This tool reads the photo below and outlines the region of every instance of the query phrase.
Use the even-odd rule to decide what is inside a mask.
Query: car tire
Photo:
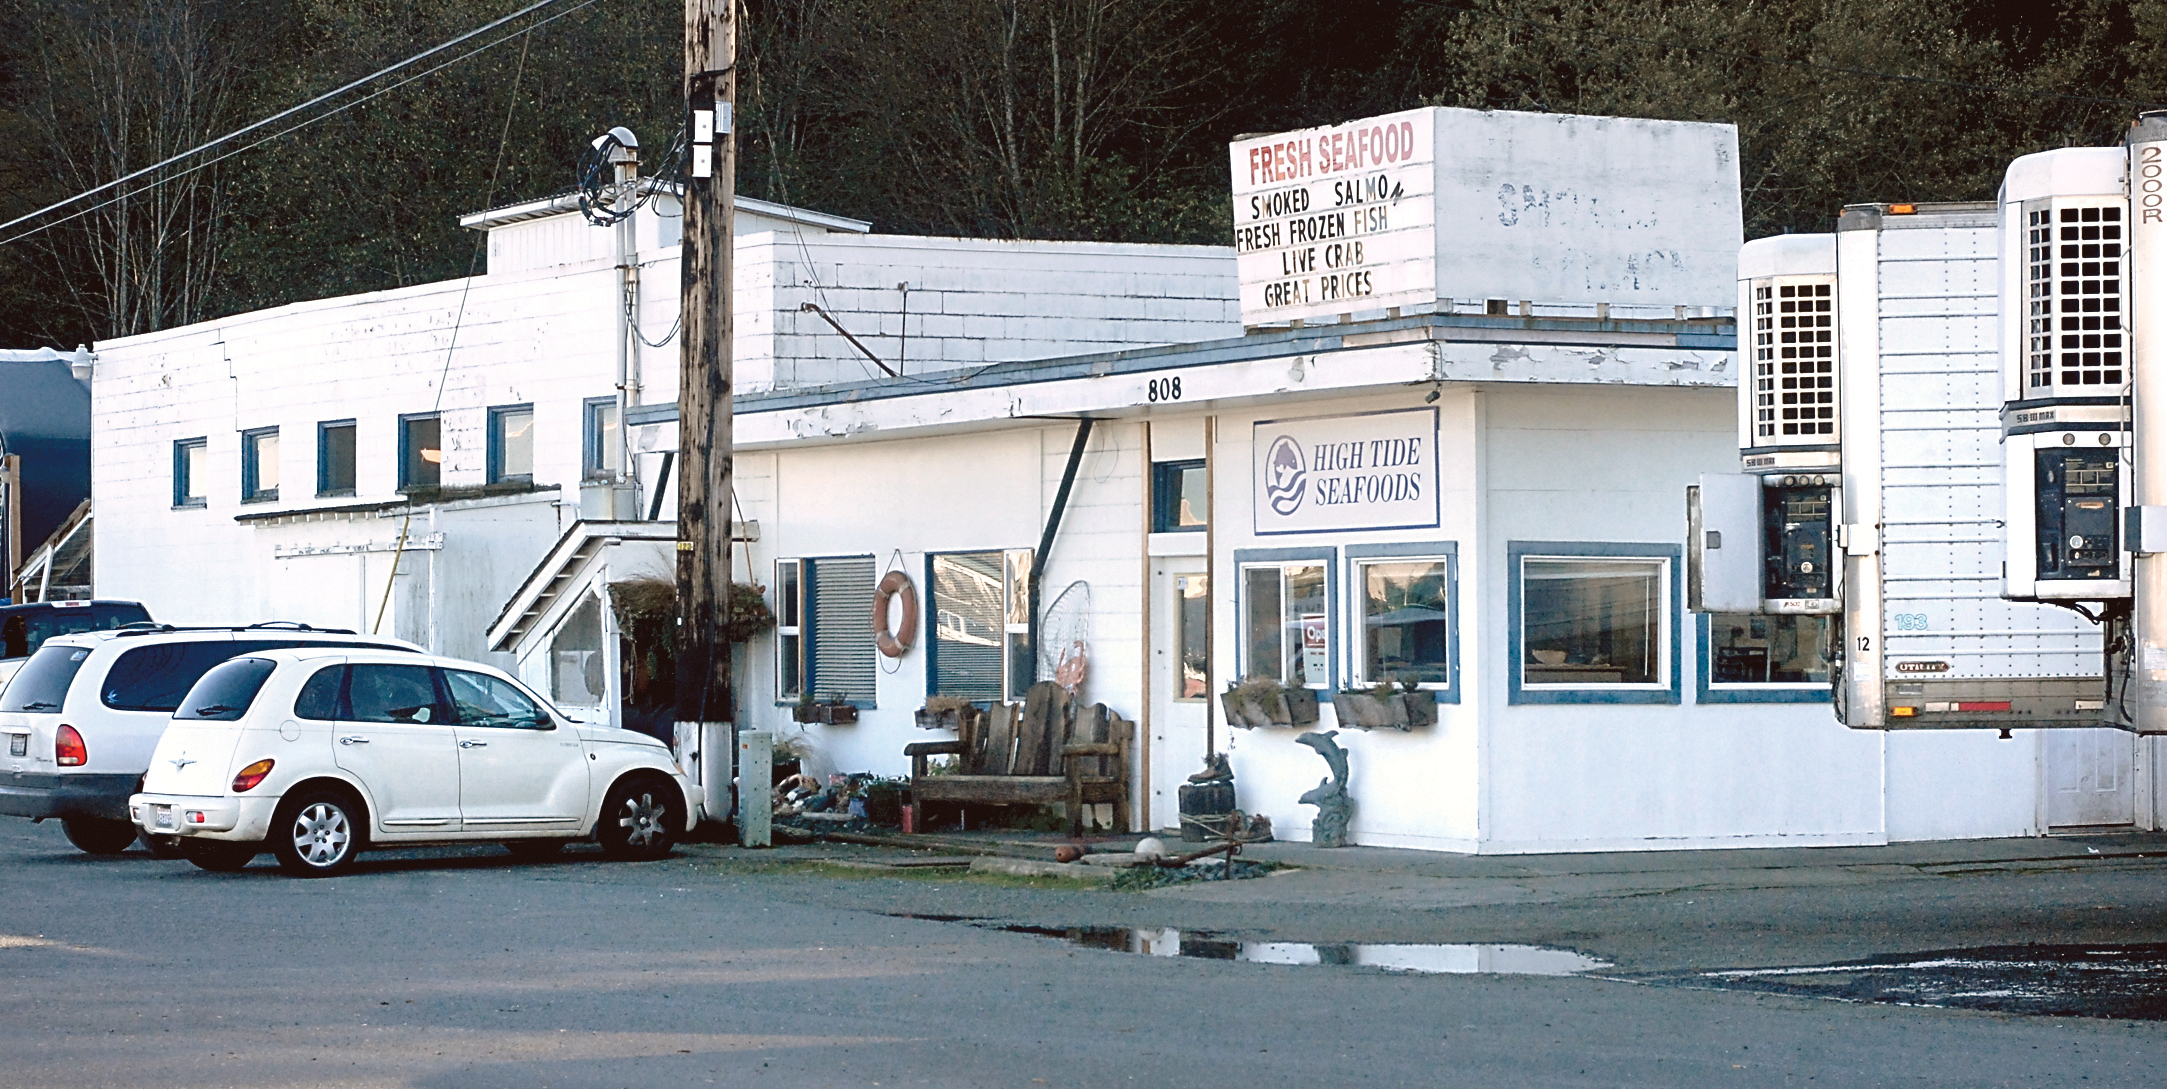
[[[651,775],[626,778],[613,785],[605,798],[596,834],[606,856],[619,861],[650,861],[667,857],[674,847],[678,830],[684,824],[684,800],[675,784]]]
[[[184,857],[180,849],[177,836],[144,833],[137,837],[145,849],[153,858],[161,860],[178,860]]]
[[[211,872],[230,873],[244,869],[261,851],[261,844],[203,839],[192,837],[180,837],[176,845],[181,855],[197,867]]]
[[[531,860],[543,860],[553,858],[559,855],[568,842],[561,839],[517,839],[503,842],[504,847],[515,857]]]
[[[349,870],[364,845],[363,830],[367,824],[361,807],[347,791],[328,788],[305,791],[285,798],[273,818],[270,842],[281,868],[290,875],[302,877],[329,877]]]
[[[65,836],[74,846],[87,853],[95,855],[118,855],[136,842],[137,830],[130,821],[99,818],[71,817],[63,819],[62,825]]]

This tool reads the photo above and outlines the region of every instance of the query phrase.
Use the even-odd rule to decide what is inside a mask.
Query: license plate
[[[174,807],[170,805],[153,805],[153,821],[154,827],[166,829],[174,828]]]
[[[27,755],[28,739],[28,734],[11,734],[9,741],[9,756],[20,757]]]

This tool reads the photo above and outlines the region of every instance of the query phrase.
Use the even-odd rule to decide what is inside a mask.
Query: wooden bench
[[[997,705],[991,714],[963,716],[958,740],[911,743],[904,748],[912,763],[912,806],[934,801],[1002,805],[1067,803],[1072,835],[1081,835],[1085,805],[1112,804],[1117,834],[1129,831],[1129,753],[1136,727],[1099,704],[1081,708],[1058,683],[1042,682],[1031,687],[1022,705]],[[959,766],[941,774],[930,774],[929,757],[955,755]]]

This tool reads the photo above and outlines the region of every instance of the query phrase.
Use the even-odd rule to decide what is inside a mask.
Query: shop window
[[[1672,574],[1677,561],[1675,547],[1654,545],[1549,544],[1520,542],[1509,545],[1513,702],[1677,702],[1675,632],[1676,618]]]
[[[583,403],[583,476],[587,479],[614,478],[622,472],[623,447],[618,436],[618,406],[615,398],[591,398]]]
[[[204,437],[175,441],[173,451],[173,507],[204,507],[207,501],[203,485],[204,459],[207,441]]]
[[[1699,621],[1703,671],[1697,695],[1698,702],[1827,702],[1830,698],[1831,669],[1829,655],[1833,626],[1831,617],[1810,615],[1702,614]]]
[[[324,421],[318,424],[317,491],[318,497],[351,496],[356,494],[356,424],[354,420]]]
[[[1153,465],[1153,532],[1201,532],[1206,529],[1208,516],[1208,482],[1204,460],[1158,462]]]
[[[1237,590],[1241,620],[1240,674],[1244,677],[1263,676],[1290,686],[1329,689],[1333,677],[1329,550],[1236,550],[1235,557],[1240,581]]]
[[[603,616],[599,596],[589,593],[570,613],[552,637],[550,648],[551,698],[560,704],[590,707],[604,706],[607,701],[607,664],[604,652]]]
[[[928,694],[948,695],[979,702],[1021,699],[1037,676],[1030,636],[1028,589],[1032,551],[1016,550],[929,555],[926,610],[929,618]]]
[[[1346,552],[1353,575],[1355,637],[1352,662],[1359,684],[1411,681],[1449,701],[1457,698],[1456,547],[1448,544],[1349,547]]]
[[[399,489],[403,491],[420,488],[435,488],[441,485],[444,454],[441,438],[441,419],[433,413],[400,417],[399,425],[400,453]]]
[[[820,701],[841,700],[871,708],[875,698],[875,651],[869,622],[876,578],[872,556],[782,560],[777,563],[777,689],[779,702],[795,702],[807,695]]]
[[[487,442],[488,483],[529,483],[533,477],[533,432],[534,416],[532,404],[493,407],[489,409]]]
[[[242,472],[242,502],[261,502],[276,501],[279,493],[279,430],[275,427],[244,431],[241,436]]]

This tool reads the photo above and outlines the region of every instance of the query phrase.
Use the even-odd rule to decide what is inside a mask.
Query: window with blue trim
[[[1446,557],[1349,559],[1354,570],[1360,622],[1359,651],[1355,659],[1359,679],[1365,683],[1414,681],[1425,687],[1442,688],[1452,683],[1452,624],[1450,567]]]
[[[1510,689],[1514,703],[1678,703],[1678,610],[1674,578],[1680,550],[1674,545],[1580,542],[1512,542],[1508,544],[1508,602],[1511,630]]]
[[[318,497],[351,496],[356,493],[356,420],[323,421],[318,424],[317,493]]]
[[[487,457],[488,483],[526,483],[532,481],[534,453],[534,412],[531,404],[494,406],[488,410]]]
[[[207,500],[202,478],[207,440],[202,437],[175,441],[173,449],[173,507],[206,507]]]
[[[779,700],[793,702],[806,695],[821,701],[840,700],[871,708],[875,699],[875,652],[869,620],[875,588],[874,560],[872,556],[784,559],[777,562],[777,688]]]
[[[1242,669],[1245,676],[1269,678],[1287,685],[1323,689],[1330,686],[1330,619],[1327,566],[1322,560],[1241,564],[1242,638]]]
[[[275,427],[246,430],[241,435],[242,468],[241,497],[243,502],[269,502],[278,499],[280,478],[279,453],[279,429]]]
[[[1823,702],[1830,698],[1831,667],[1829,655],[1834,626],[1832,617],[1794,614],[1703,614],[1700,619],[1703,670],[1697,695],[1700,702]]]

